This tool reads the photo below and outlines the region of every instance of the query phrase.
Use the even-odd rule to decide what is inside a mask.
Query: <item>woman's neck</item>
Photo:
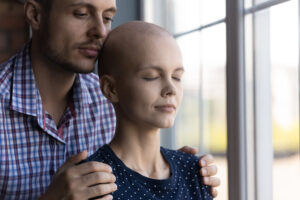
[[[165,179],[170,177],[170,169],[169,165],[163,157],[160,151],[160,136],[159,129],[147,129],[139,128],[133,125],[118,123],[115,136],[110,145],[115,154],[121,159],[126,166],[135,171],[147,177],[155,179]]]

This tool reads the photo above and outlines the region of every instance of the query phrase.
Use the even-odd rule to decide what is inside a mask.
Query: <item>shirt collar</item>
[[[87,105],[92,103],[93,102],[91,97],[90,95],[88,81],[86,80],[86,76],[88,75],[82,74],[78,74],[75,79],[75,81],[73,87],[73,100],[75,112],[77,115],[81,110],[81,109]]]
[[[41,98],[38,94],[32,69],[32,66],[30,58],[30,50],[31,42],[24,46],[24,49],[17,54],[13,68],[12,94],[11,109],[21,113],[27,114],[28,115],[37,116],[37,98]]]

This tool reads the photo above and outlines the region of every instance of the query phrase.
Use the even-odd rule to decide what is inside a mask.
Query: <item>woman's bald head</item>
[[[134,21],[123,24],[112,30],[108,36],[100,53],[99,60],[99,73],[100,77],[105,74],[111,75],[120,74],[122,70],[122,67],[130,65],[137,65],[139,60],[143,61],[143,57],[150,51],[154,48],[154,45],[163,45],[162,43],[165,41],[170,41],[177,45],[175,40],[169,32],[162,28],[156,25],[150,23],[139,21]]]

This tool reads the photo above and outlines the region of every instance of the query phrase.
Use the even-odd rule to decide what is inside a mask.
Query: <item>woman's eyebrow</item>
[[[153,66],[155,65],[151,66],[139,66],[137,69],[138,72],[147,70],[151,70],[162,71],[162,68],[158,66]]]
[[[184,72],[184,70],[185,72],[184,67],[179,67],[174,70],[175,72],[180,71]]]
[[[154,66],[139,66],[137,70],[138,71],[150,70],[163,71],[163,68],[158,66],[152,65]],[[183,67],[179,67],[174,70],[175,72],[180,71],[184,72],[184,68]]]

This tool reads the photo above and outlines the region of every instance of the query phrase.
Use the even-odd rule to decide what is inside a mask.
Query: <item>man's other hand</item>
[[[38,199],[43,200],[51,200],[55,199],[72,200],[86,200],[90,198],[97,197],[102,200],[111,200],[113,196],[109,194],[114,191],[118,188],[115,183],[116,177],[112,174],[112,170],[110,166],[106,164],[98,162],[88,162],[77,165],[80,161],[86,159],[88,155],[87,151],[82,152],[73,156],[66,161],[58,170],[46,192]]]
[[[202,180],[205,185],[211,186],[211,196],[212,194],[213,198],[216,198],[218,194],[216,187],[220,186],[220,180],[218,177],[214,177],[217,173],[217,166],[215,165],[213,156],[209,154],[208,154],[200,157],[199,163],[200,169],[200,173],[202,176]],[[195,155],[198,151],[197,149],[186,146],[185,146],[178,150],[180,151]]]

